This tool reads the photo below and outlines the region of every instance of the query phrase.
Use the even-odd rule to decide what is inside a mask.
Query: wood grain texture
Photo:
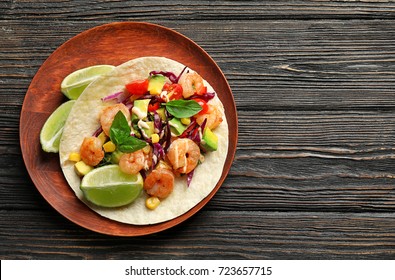
[[[15,17],[26,19],[37,19],[72,20],[82,18],[86,20],[122,20],[131,18],[150,21],[154,17],[161,20],[173,19],[186,21],[195,19],[200,20],[225,20],[234,19],[239,20],[243,19],[270,20],[282,18],[300,19],[304,20],[318,18],[343,18],[386,19],[392,17],[391,13],[395,8],[394,1],[371,0],[357,1],[338,0],[298,1],[278,1],[274,0],[268,1],[200,1],[181,2],[177,1],[143,1],[120,1],[116,0],[106,1],[102,0],[88,1],[72,1],[68,0],[42,1],[26,0],[22,1],[9,1],[0,6],[4,18],[11,19]]]
[[[395,219],[394,214],[373,214],[296,212],[282,212],[211,211],[202,212],[177,227],[161,233],[143,237],[131,238],[110,237],[90,232],[74,225],[70,225],[55,213],[50,211],[44,212],[19,211],[17,215],[4,211],[0,212],[3,223],[0,242],[1,248],[0,259],[14,258],[21,259],[89,259],[93,258],[104,259],[270,259],[391,259],[395,253],[395,230],[393,226]]]
[[[34,259],[146,259],[155,258],[190,259],[194,258],[289,259],[395,259],[394,215],[395,199],[394,169],[395,87],[394,48],[395,1],[196,1],[183,5],[176,1],[52,1],[14,0],[0,2],[0,191],[1,259]],[[135,238],[113,238],[86,231],[66,220],[48,205],[35,188],[24,167],[19,146],[19,114],[27,88],[39,67],[54,50],[70,38],[87,29],[113,21],[146,21],[163,25],[186,35],[205,49],[219,65],[230,83],[237,104],[239,120],[239,141],[236,156],[229,175],[216,195],[197,216],[170,230],[150,236]]]

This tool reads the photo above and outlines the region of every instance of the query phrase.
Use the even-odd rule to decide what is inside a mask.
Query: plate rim
[[[142,236],[160,232],[173,227],[187,220],[201,210],[212,198],[217,192],[222,185],[226,178],[234,161],[238,139],[238,119],[236,105],[232,91],[228,82],[224,74],[220,68],[210,55],[201,47],[195,42],[186,36],[170,28],[161,25],[145,22],[123,21],[125,22],[114,22],[96,26],[83,31],[65,41],[50,54],[40,66],[34,75],[25,94],[19,120],[19,134],[21,151],[26,170],[35,187],[47,203],[49,203],[54,210],[73,223],[78,225],[85,229],[98,233],[113,236],[126,236],[130,237],[137,236]],[[211,66],[215,66],[216,70],[220,73],[225,83],[228,94],[225,96],[230,99],[232,106],[231,110],[232,116],[226,114],[226,118],[235,120],[232,124],[232,140],[230,128],[228,137],[229,143],[228,152],[223,170],[220,178],[213,190],[202,200],[189,210],[181,215],[170,220],[155,224],[143,225],[135,225],[127,224],[112,220],[101,216],[92,210],[81,201],[73,194],[75,198],[85,208],[97,215],[99,220],[104,219],[117,228],[124,228],[122,232],[111,229],[107,230],[100,229],[96,227],[89,226],[79,220],[73,218],[68,214],[61,210],[58,205],[51,200],[47,198],[41,186],[39,186],[33,171],[34,166],[30,166],[26,153],[27,144],[23,143],[23,130],[22,123],[27,114],[35,112],[27,110],[26,100],[34,82],[46,65],[56,53],[61,51],[74,41],[95,31],[107,28],[126,26],[126,29],[136,29],[136,27],[146,26],[159,29],[181,37],[192,45],[210,61]],[[61,172],[67,187],[71,190]],[[134,231],[139,228],[138,232]]]

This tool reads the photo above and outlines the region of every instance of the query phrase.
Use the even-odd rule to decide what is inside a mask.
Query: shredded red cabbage
[[[166,102],[158,95],[144,94],[146,95],[143,95],[137,98],[138,99],[148,99],[152,100],[150,102],[150,104],[158,103],[157,102],[161,103]]]
[[[207,118],[205,118],[205,119],[202,123],[200,127],[201,127],[201,132],[204,133],[204,130],[207,122]]]
[[[171,131],[169,122],[166,123],[165,136],[165,140],[166,138],[165,142],[164,151],[167,152],[169,147],[171,143]]]
[[[100,99],[103,101],[103,102],[112,100],[116,100],[118,103],[122,102],[127,99],[128,99],[129,96],[128,93],[121,91],[122,92],[118,92],[114,93]]]
[[[196,128],[191,134],[189,138],[197,144],[199,145],[201,141],[199,130],[199,128]]]
[[[173,72],[167,71],[152,71],[148,74],[151,76],[152,75],[162,75],[168,78],[173,83],[178,83],[179,80],[183,73],[186,69],[187,68],[186,65],[178,76],[176,76]]]
[[[181,138],[185,138],[188,137],[188,136],[190,133],[196,126],[197,125],[196,120],[192,120],[190,124],[189,125],[179,137]]]
[[[195,94],[188,98],[191,99],[198,98],[203,100],[207,102],[212,99],[214,98],[216,93],[214,92],[208,92],[202,95],[199,95]]]
[[[207,119],[205,119],[200,126],[197,124],[196,120],[193,120],[189,126],[186,129],[179,137],[182,138],[187,138],[193,141],[198,145],[200,145],[202,140],[201,137],[201,131],[203,134],[207,121]],[[202,147],[200,147],[203,153],[204,152],[205,154],[206,150]]]
[[[97,137],[103,130],[101,126],[92,134],[92,136]]]
[[[140,96],[136,99],[152,99],[154,96],[149,93],[147,93],[145,94]]]
[[[150,102],[151,104],[158,103],[162,103],[166,102],[158,95],[156,95],[152,97]]]
[[[173,72],[165,71],[152,71],[148,74],[151,76],[152,75],[162,75],[168,78],[169,78],[169,80],[173,83],[177,83],[176,80],[177,82],[177,77]]]
[[[131,110],[134,104],[134,102],[129,99],[131,98],[127,98],[123,101],[121,102],[130,110]]]
[[[182,75],[187,68],[186,66],[185,66],[179,75],[174,83],[178,83],[179,80]]]
[[[193,177],[194,171],[193,169],[192,171],[187,174],[187,186],[189,187]]]
[[[154,125],[155,129],[159,130],[158,131],[158,133],[161,133],[162,129],[162,121],[159,115],[156,110],[153,112],[154,116]]]
[[[153,160],[154,158],[153,166],[155,166],[160,160],[164,158],[165,154],[163,147],[158,143],[154,143],[153,146],[153,156],[154,154]]]

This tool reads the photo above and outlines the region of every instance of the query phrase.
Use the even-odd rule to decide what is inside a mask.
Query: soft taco
[[[127,62],[117,67],[109,73],[100,77],[87,87],[75,103],[65,124],[59,150],[61,167],[68,183],[78,198],[99,214],[110,219],[128,224],[141,225],[154,224],[170,220],[187,212],[207,196],[215,187],[221,176],[228,150],[228,126],[223,105],[212,87],[195,72],[178,62],[164,57],[141,57]],[[143,154],[146,161],[139,172],[145,180],[144,189],[136,200],[129,204],[119,207],[100,207],[87,200],[80,188],[82,177],[76,171],[75,162],[70,160],[70,154],[81,152],[81,147],[86,139],[92,139],[104,134],[109,142],[111,123],[115,117],[113,113],[108,114],[107,129],[101,119],[105,111],[113,111],[117,105],[130,126],[132,136],[146,142],[146,148],[139,149],[137,153]],[[161,196],[160,191],[150,177],[157,169],[170,171],[175,179],[171,191]],[[168,103],[183,99],[183,107],[190,104],[185,102],[192,100],[200,105],[199,112],[190,117],[176,116],[179,103]],[[187,166],[190,159],[177,155],[185,149],[196,151],[197,146],[199,150],[199,155],[193,155],[196,166]],[[146,199],[151,196],[159,196],[160,202],[159,206],[153,210],[146,208]],[[203,133],[211,126],[210,132],[215,134],[217,140],[213,147],[203,139]],[[145,86],[136,84],[148,80],[158,79],[148,92]],[[103,164],[115,162],[106,162],[104,151],[104,155],[99,163],[86,161],[94,168]],[[141,112],[147,110],[135,105],[139,102],[149,106],[148,112]],[[175,84],[184,85],[182,93],[175,89]],[[148,127],[153,127],[154,131],[148,132]],[[165,112],[159,112],[160,108],[165,108]],[[122,112],[126,107],[129,113]],[[129,85],[135,82],[132,89]],[[121,117],[119,111],[116,118]],[[120,155],[125,157],[126,152]],[[174,106],[173,110],[167,109]],[[120,158],[118,164],[121,165]]]

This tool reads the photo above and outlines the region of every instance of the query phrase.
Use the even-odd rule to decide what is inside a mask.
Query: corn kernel
[[[84,176],[88,173],[93,170],[93,167],[86,164],[82,161],[78,161],[74,166],[77,174],[80,176]]]
[[[146,199],[146,203],[145,203],[147,208],[151,210],[153,210],[159,206],[160,202],[159,198],[157,197],[150,197]]]
[[[80,154],[76,152],[73,152],[69,154],[69,158],[67,158],[71,161],[77,162],[81,160],[81,158]]]
[[[159,135],[156,133],[155,133],[151,135],[151,140],[153,144],[156,143],[158,143],[160,139]]]
[[[181,123],[185,125],[189,125],[191,123],[191,119],[189,118],[181,118]]]
[[[111,141],[107,141],[109,142],[106,142],[103,146],[104,151],[107,152],[114,152],[116,148],[115,144]]]
[[[106,142],[107,138],[106,134],[103,132],[102,132],[96,137],[98,137],[102,144],[104,144]]]

